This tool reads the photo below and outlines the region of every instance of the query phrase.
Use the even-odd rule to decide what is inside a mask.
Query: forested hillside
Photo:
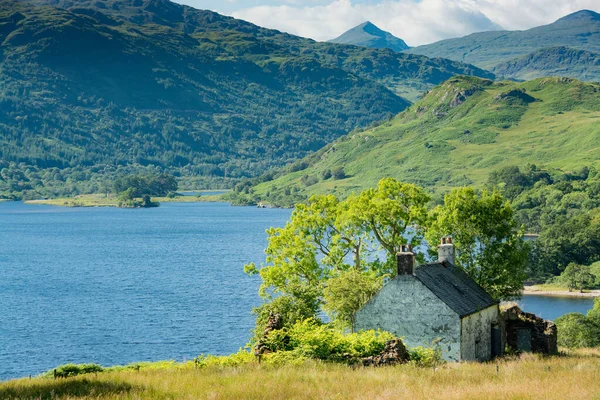
[[[103,171],[116,171],[119,167],[156,169],[184,176],[203,177],[210,183],[257,175],[274,166],[281,165],[318,149],[357,126],[364,126],[403,110],[410,103],[398,94],[422,90],[455,74],[492,75],[474,67],[450,61],[333,44],[323,44],[260,27],[207,11],[202,11],[163,0],[126,0],[70,1],[39,0],[23,1],[1,0],[0,5],[0,169],[8,167],[27,178],[17,184],[0,178],[0,193],[19,197],[54,196],[62,182],[75,174],[88,176]],[[73,191],[88,190],[74,183]],[[61,175],[55,181],[47,177]]]
[[[343,196],[375,185],[381,177],[391,177],[429,187],[434,191],[441,192],[451,187],[470,185],[482,187],[492,172],[503,167],[532,163],[542,167],[572,170],[585,166],[600,168],[600,125],[600,85],[566,78],[544,78],[524,83],[497,82],[476,78],[459,77],[453,78],[429,92],[424,98],[393,119],[375,128],[355,131],[280,173],[262,176],[262,183],[253,188],[241,187],[240,193],[277,203],[301,200],[312,193],[333,193]]]

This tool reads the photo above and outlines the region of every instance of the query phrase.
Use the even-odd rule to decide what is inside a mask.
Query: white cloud
[[[475,32],[502,28],[509,29],[525,29],[553,22],[560,17],[581,9],[591,9],[600,12],[600,2],[596,0],[397,0],[384,0],[374,3],[357,3],[350,0],[331,0],[324,5],[310,5],[311,1],[286,0],[284,5],[265,5],[238,10],[232,13],[234,17],[246,20],[265,27],[276,29],[317,40],[327,40],[338,36],[345,31],[367,20],[403,39],[412,46],[428,43],[447,38],[461,36]]]

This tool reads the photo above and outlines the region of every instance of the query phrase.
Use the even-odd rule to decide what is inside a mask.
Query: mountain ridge
[[[425,55],[431,57],[440,57],[470,63],[484,69],[490,69],[502,62],[537,51],[543,48],[562,46],[593,52],[600,52],[600,14],[590,10],[580,10],[559,19],[553,23],[521,31],[495,31],[475,33],[459,38],[454,38],[412,48],[406,51],[413,54]]]
[[[529,80],[547,76],[560,76],[574,78],[587,81],[600,81],[600,53],[594,53],[587,51],[574,49],[562,46],[544,48],[531,53],[496,65],[492,70],[498,77],[509,79]]]
[[[332,43],[356,45],[359,46],[373,48],[387,48],[397,52],[403,51],[410,48],[404,41],[388,32],[382,30],[375,25],[371,21],[367,21],[347,31],[338,37],[329,41]]]

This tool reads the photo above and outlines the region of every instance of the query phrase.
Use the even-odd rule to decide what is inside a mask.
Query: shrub
[[[600,345],[600,331],[597,325],[580,313],[570,313],[557,318],[555,322],[558,329],[558,345],[570,348],[578,348],[595,347]]]
[[[204,368],[207,367],[236,367],[251,363],[256,360],[255,356],[251,352],[241,349],[236,353],[226,356],[200,355],[194,359],[194,363],[196,367]]]
[[[422,347],[420,346],[409,350],[410,362],[417,366],[422,367],[433,367],[443,363],[441,355],[441,350],[438,346],[434,344],[431,348]]]
[[[277,353],[286,352],[290,354],[279,354],[275,357],[280,360],[297,357],[304,359],[310,359],[341,362],[350,362],[359,358],[377,355],[383,350],[387,341],[395,338],[391,333],[371,330],[357,333],[345,334],[329,324],[322,324],[312,318],[297,322],[293,326],[276,331],[272,331],[266,339],[266,346]],[[268,354],[267,358],[274,356]]]
[[[337,167],[332,171],[332,175],[335,180],[338,180],[345,179],[347,176],[345,172],[343,167]]]
[[[97,364],[65,364],[45,372],[40,376],[47,377],[57,377],[62,378],[71,377],[84,374],[101,372],[105,371],[103,367]]]

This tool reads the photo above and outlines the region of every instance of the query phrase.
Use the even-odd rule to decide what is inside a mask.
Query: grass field
[[[100,194],[89,194],[87,195],[81,195],[71,198],[62,198],[24,201],[27,204],[37,204],[70,207],[118,207],[118,199],[114,196],[107,196]],[[195,202],[210,202],[221,201],[221,195],[201,195],[200,197],[194,196],[180,196],[172,198],[166,197],[152,197],[152,200],[160,203],[175,202],[184,202],[188,203]]]
[[[564,353],[560,356],[544,357],[529,354],[483,364],[475,363],[446,364],[436,368],[422,368],[408,365],[382,368],[357,368],[313,362],[298,366],[285,366],[277,367],[252,364],[241,367],[224,367],[194,368],[192,363],[183,368],[174,364],[171,369],[146,369],[94,374],[63,379],[40,378],[16,380],[0,383],[0,399],[250,399],[505,399],[600,399],[600,351],[596,349]]]

